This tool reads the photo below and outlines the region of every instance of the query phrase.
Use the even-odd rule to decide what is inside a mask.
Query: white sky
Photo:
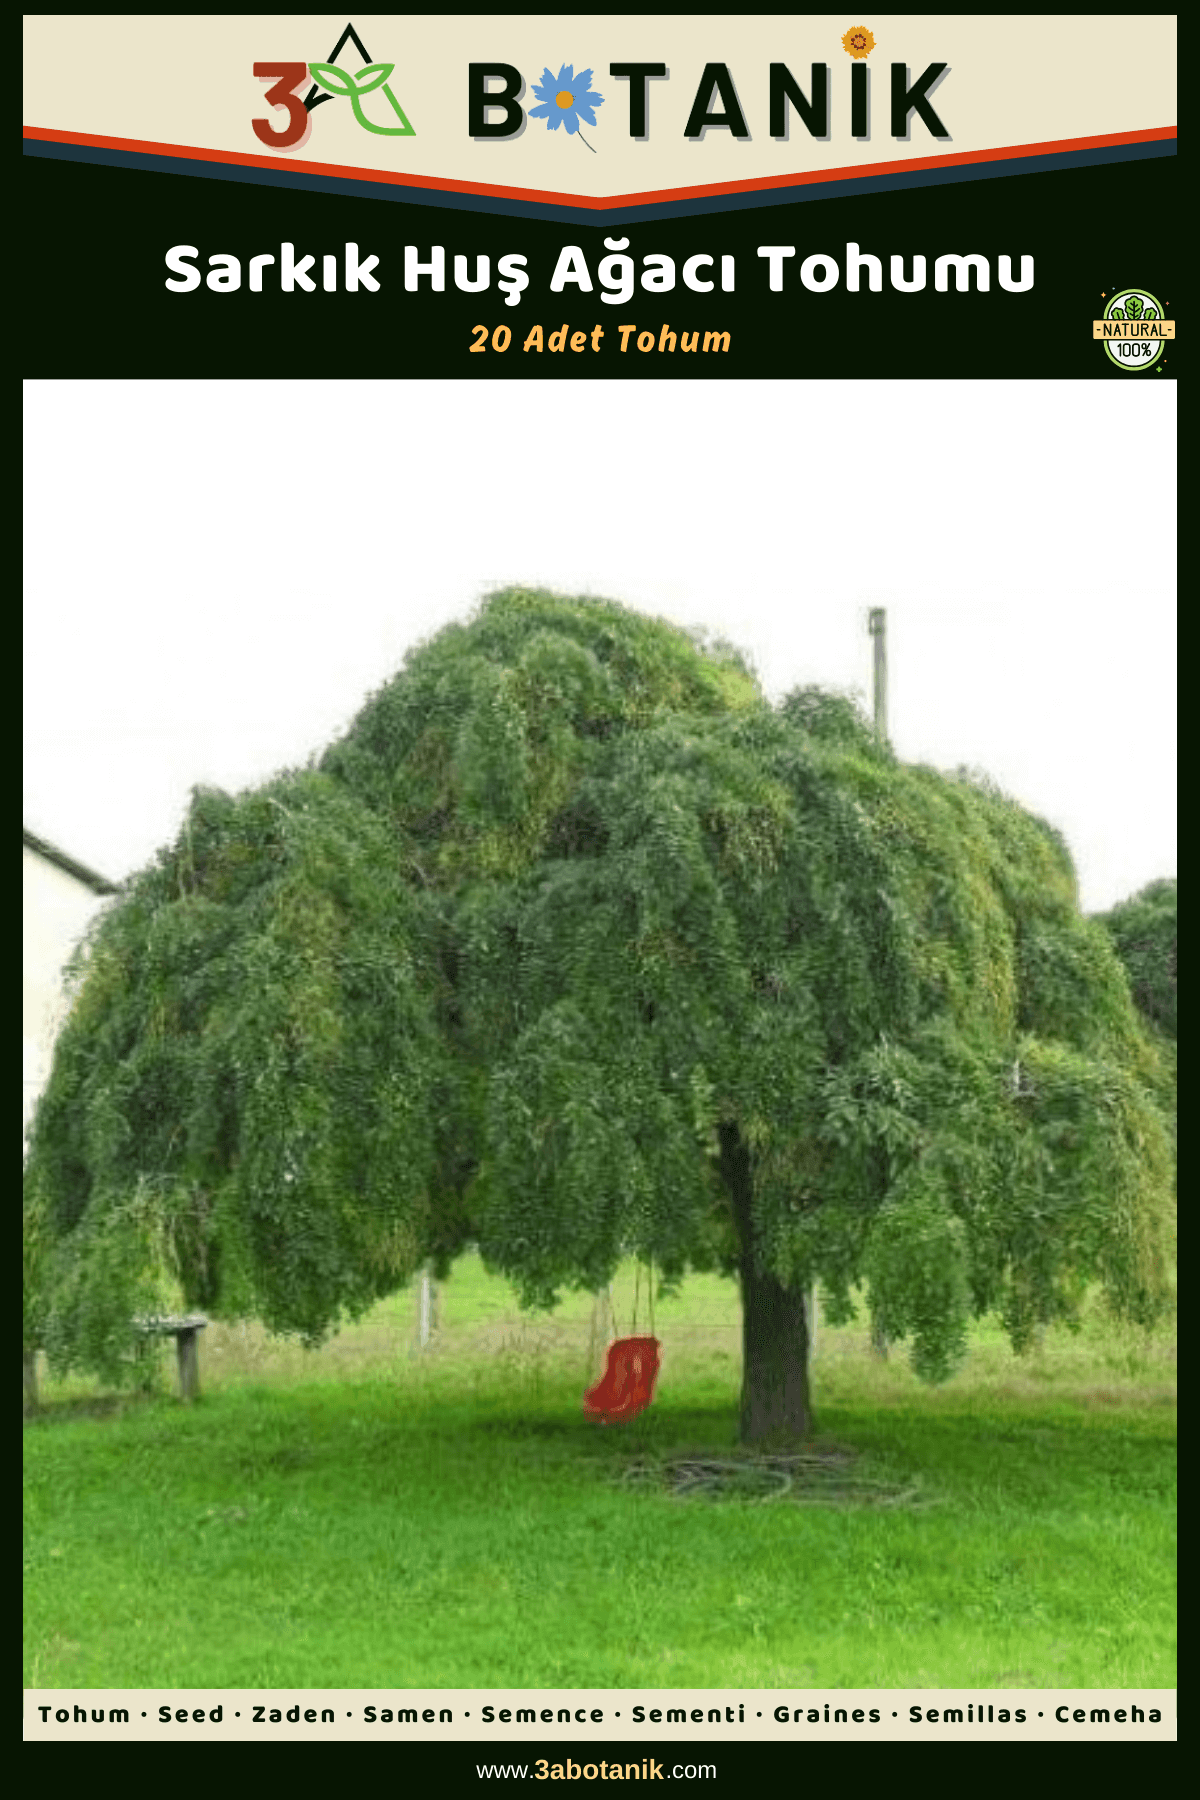
[[[25,824],[116,880],[174,836],[194,782],[240,789],[324,746],[419,639],[468,612],[487,588],[512,581],[602,594],[689,625],[703,623],[746,649],[773,698],[803,682],[871,693],[867,606],[888,607],[890,732],[900,756],[944,766],[975,764],[1064,831],[1078,864],[1084,908],[1100,909],[1175,868],[1175,384],[1119,382],[36,382],[26,384]]]

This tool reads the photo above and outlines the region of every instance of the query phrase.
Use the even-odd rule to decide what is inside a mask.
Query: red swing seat
[[[620,1338],[609,1344],[607,1366],[599,1381],[584,1394],[583,1405],[585,1415],[609,1423],[633,1417],[651,1403],[661,1358],[661,1345],[654,1336]]]

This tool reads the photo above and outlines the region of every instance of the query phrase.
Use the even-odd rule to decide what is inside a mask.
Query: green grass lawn
[[[414,1295],[399,1295],[313,1354],[249,1328],[211,1326],[201,1339],[202,1400],[186,1409],[172,1397],[168,1352],[160,1394],[119,1400],[81,1382],[43,1383],[43,1409],[26,1431],[26,1685],[42,1687],[627,1687],[1174,1686],[1174,1348],[1172,1335],[1128,1333],[1093,1312],[1078,1336],[1054,1330],[1031,1360],[1016,1360],[994,1326],[978,1327],[967,1367],[941,1390],[922,1389],[896,1350],[885,1364],[871,1357],[864,1324],[820,1329],[813,1374],[820,1438],[858,1451],[860,1475],[914,1492],[921,1504],[797,1504],[674,1496],[621,1483],[630,1461],[685,1450],[731,1453],[739,1370],[737,1291],[731,1284],[698,1276],[655,1312],[665,1358],[655,1407],[631,1425],[606,1429],[584,1421],[578,1403],[588,1370],[591,1300],[577,1296],[546,1320],[521,1320],[507,1287],[467,1257],[441,1291],[440,1328],[432,1350],[413,1355]],[[633,1285],[626,1275],[616,1289],[618,1325],[627,1329]]]

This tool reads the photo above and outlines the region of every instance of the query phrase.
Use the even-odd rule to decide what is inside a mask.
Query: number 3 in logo
[[[256,78],[278,77],[273,86],[268,89],[265,98],[274,107],[286,107],[288,114],[288,124],[281,130],[276,130],[269,121],[256,118],[251,121],[255,133],[259,140],[273,149],[280,150],[295,146],[303,139],[309,127],[310,115],[295,91],[308,77],[308,66],[304,63],[288,63],[280,64],[254,63],[253,72]]]

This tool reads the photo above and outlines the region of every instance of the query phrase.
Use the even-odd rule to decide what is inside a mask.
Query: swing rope
[[[651,1258],[647,1258],[647,1299],[646,1306],[649,1317],[649,1336],[655,1337],[653,1262]],[[635,1263],[635,1285],[630,1326],[628,1335],[632,1337],[637,1336],[637,1326],[640,1302],[641,1261]],[[613,1309],[612,1319],[614,1334],[617,1329],[615,1309]]]

